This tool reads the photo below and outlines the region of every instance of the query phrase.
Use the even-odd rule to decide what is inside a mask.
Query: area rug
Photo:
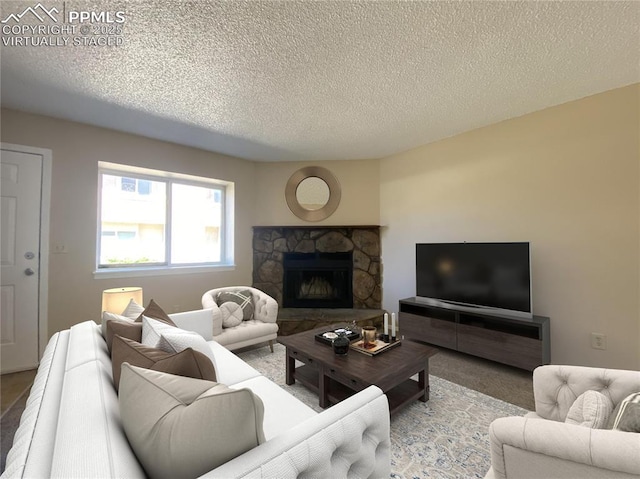
[[[522,416],[527,410],[431,375],[430,380],[430,400],[425,403],[417,401],[398,412],[391,419],[391,477],[402,479],[432,478],[443,479],[483,478],[490,468],[490,448],[488,430],[490,423],[496,418],[508,416]],[[323,411],[318,405],[318,396],[298,383],[290,386],[285,385],[285,347],[276,343],[273,353],[266,347],[243,352],[238,355],[265,376],[275,382],[316,411]]]

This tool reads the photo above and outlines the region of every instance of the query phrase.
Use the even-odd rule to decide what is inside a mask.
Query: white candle
[[[391,336],[394,337],[396,337],[396,318],[395,313],[392,313],[391,317],[392,319],[392,332]]]
[[[389,333],[388,317],[388,313],[385,312],[384,315],[384,335],[388,335]]]

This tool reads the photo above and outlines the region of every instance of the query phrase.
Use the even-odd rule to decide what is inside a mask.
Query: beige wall
[[[288,225],[379,225],[380,200],[378,160],[336,161],[318,162],[289,162],[257,163],[257,180],[255,185],[258,201],[256,205],[256,224],[265,226]],[[302,167],[311,166],[321,166],[331,171],[340,183],[342,192],[341,201],[336,211],[327,219],[317,222],[307,222],[298,218],[289,210],[285,198],[285,188],[288,180],[293,173]]]
[[[625,368],[640,368],[640,182],[639,113],[640,85],[634,85],[559,106],[456,136],[381,161],[381,222],[383,226],[384,308],[396,311],[401,298],[415,295],[415,242],[502,241],[531,241],[532,257],[534,313],[551,317],[551,362]],[[590,332],[607,334],[607,351],[590,348]]]
[[[100,319],[101,290],[121,286],[143,286],[145,302],[154,297],[169,313],[175,309],[186,310],[199,308],[202,293],[211,288],[233,284],[250,284],[252,273],[251,242],[251,228],[253,224],[255,163],[164,142],[71,122],[3,109],[1,139],[4,142],[51,149],[53,154],[52,188],[50,218],[50,243],[67,245],[68,254],[50,254],[48,329],[50,334],[87,319]],[[94,279],[96,245],[98,161],[106,161],[227,180],[235,182],[236,213],[235,222],[235,270],[211,273],[116,279]]]

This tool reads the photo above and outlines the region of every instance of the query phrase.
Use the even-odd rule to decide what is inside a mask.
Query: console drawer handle
[[[355,379],[351,379],[351,383],[354,384],[358,383],[357,382]]]
[[[296,356],[298,355],[298,352],[297,351],[293,351],[293,355]]]
[[[334,369],[330,369],[331,374],[332,373],[335,373],[335,370]]]
[[[313,359],[309,358],[308,357],[308,362],[311,363],[313,363]]]

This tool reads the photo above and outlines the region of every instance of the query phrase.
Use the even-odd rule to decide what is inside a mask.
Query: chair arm
[[[636,371],[562,365],[545,365],[535,369],[533,375],[533,384],[535,403],[535,411],[540,417],[557,421],[564,421],[571,406],[580,394],[588,390],[598,391],[609,397],[615,407],[620,401],[630,394],[640,390],[640,372]]]
[[[204,293],[201,300],[203,309],[210,309],[212,314],[212,333],[214,337],[219,335],[223,333],[222,318],[222,314],[215,300],[215,296],[216,295],[212,294],[218,290],[211,290]]]
[[[278,314],[278,304],[276,300],[270,296],[256,289],[256,299],[254,302],[254,319],[267,323],[276,323]]]
[[[366,389],[301,423],[294,428],[266,442],[202,476],[203,478],[278,477],[283,478],[306,477],[321,477],[344,478],[348,477],[371,478],[390,477],[390,426],[388,400],[381,390],[374,385]]]
[[[553,421],[519,417],[497,418],[490,426],[491,455],[493,472],[496,478],[519,477],[535,477],[543,472],[522,459],[522,455],[516,455],[511,448],[548,457],[554,468],[554,477],[585,477],[590,468],[603,469],[600,477],[610,477],[617,473],[640,474],[640,434],[613,430],[596,429]]]

